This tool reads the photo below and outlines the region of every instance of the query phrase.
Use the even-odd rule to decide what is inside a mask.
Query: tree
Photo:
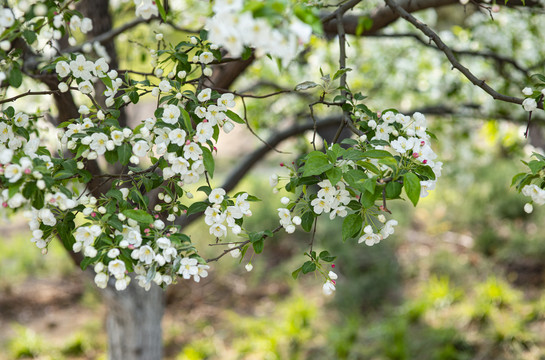
[[[520,59],[515,58],[519,45],[513,40],[507,55],[501,53],[501,40],[490,45],[474,33],[472,40],[486,49],[450,48],[438,33],[412,14],[421,10],[450,6],[460,15],[470,11],[476,18],[461,25],[489,32],[495,25],[493,15],[504,10],[510,20],[524,15],[529,24],[539,20],[539,3],[508,1],[505,9],[479,1],[463,4],[452,0],[386,1],[386,5],[350,0],[339,3],[275,1],[216,1],[211,5],[187,1],[194,13],[189,18],[176,2],[141,0],[111,8],[107,0],[94,1],[48,0],[34,5],[24,1],[6,1],[0,14],[1,38],[2,121],[0,125],[1,203],[11,212],[27,210],[34,243],[46,254],[49,242],[60,240],[83,270],[89,269],[110,308],[108,323],[111,359],[161,359],[160,322],[163,309],[162,289],[173,282],[206,277],[210,264],[228,254],[244,259],[247,252],[262,253],[268,238],[281,231],[293,232],[298,226],[310,234],[305,260],[292,276],[316,272],[322,276],[324,294],[333,293],[337,274],[328,266],[336,258],[326,250],[315,252],[314,235],[319,217],[343,217],[342,240],[354,239],[371,247],[394,233],[395,219],[391,218],[388,203],[405,197],[415,205],[434,188],[442,167],[431,147],[435,137],[427,131],[426,115],[457,115],[462,104],[476,116],[509,117],[516,104],[524,108],[530,126],[533,112],[542,108],[545,77],[529,75],[541,65],[542,50]],[[349,52],[363,38],[409,38],[424,51],[436,53],[461,74],[438,82],[439,96],[430,96],[422,107],[399,113],[402,103],[383,102],[373,94],[390,85],[381,69],[371,69],[361,78],[360,56]],[[244,229],[259,198],[246,192],[229,193],[254,165],[282,141],[309,131],[313,134],[307,151],[283,164],[284,172],[271,178],[271,186],[289,193],[278,207],[279,227],[254,232]],[[305,103],[285,111],[293,119],[289,128],[275,131],[263,145],[238,163],[220,186],[214,184],[216,143],[221,132],[230,132],[237,123],[256,135],[252,124],[264,122],[262,111],[270,99],[280,99],[298,97]],[[542,176],[545,159],[539,155],[528,164],[530,171],[516,176],[512,183],[536,204],[545,203]],[[203,259],[197,246],[183,228],[203,215],[212,241],[222,248],[215,258]],[[133,40],[145,60],[144,64],[119,59],[113,40],[144,25],[149,38]],[[336,48],[336,65],[326,60],[310,78],[291,77],[287,88],[282,77],[295,67],[305,68],[313,51]],[[124,111],[128,106],[150,98],[157,104],[154,116],[131,125]],[[56,106],[48,111],[28,111],[22,103],[28,96],[53,97]],[[468,58],[471,64],[494,63],[486,82],[460,60]],[[41,127],[48,120],[60,131],[53,144],[46,144]],[[525,42],[540,41],[539,28],[528,26]],[[482,93],[502,104],[483,108]],[[260,66],[261,79],[247,73],[253,67]],[[235,81],[249,89],[242,91],[231,89]],[[200,13],[208,18],[203,24],[196,20]],[[259,101],[260,113],[248,102]],[[419,84],[408,84],[402,95]],[[538,90],[526,88],[532,79]],[[38,90],[21,90],[27,86],[39,86]],[[117,17],[126,23],[112,26]],[[397,57],[382,58],[383,65]],[[517,94],[524,86],[523,97],[506,94]],[[127,17],[127,8],[137,16]],[[396,25],[401,17],[407,25]],[[229,232],[236,240],[225,240]],[[446,71],[440,62],[435,69]]]

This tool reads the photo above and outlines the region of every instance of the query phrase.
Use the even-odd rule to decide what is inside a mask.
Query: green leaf
[[[343,174],[344,179],[348,184],[350,186],[362,192],[366,191],[364,184],[360,180],[366,179],[367,176],[365,174],[362,170],[358,170],[354,169]]]
[[[393,182],[389,182],[386,186],[386,196],[391,199],[394,199],[399,197],[403,186],[399,183],[396,181],[391,181]]]
[[[131,146],[127,143],[123,143],[121,146],[117,147],[117,154],[119,162],[123,165],[127,165],[132,154]]]
[[[258,254],[262,252],[264,248],[264,240],[262,237],[261,239],[252,243],[253,248],[255,253]]]
[[[8,81],[10,85],[16,88],[18,88],[22,83],[22,73],[20,69],[20,67],[18,63],[13,63],[13,67],[11,69],[8,73]]]
[[[248,60],[251,56],[253,52],[253,50],[249,47],[245,46],[241,56],[242,60]]]
[[[162,3],[162,0],[155,0],[155,2],[159,11],[161,17],[164,22],[166,22],[166,13],[164,7]]]
[[[122,192],[116,189],[110,189],[106,194],[107,197],[110,197],[115,199],[119,202],[123,202],[123,197]]]
[[[204,202],[196,202],[192,204],[191,205],[187,211],[187,215],[190,215],[196,213],[204,212],[208,206],[208,204]]]
[[[75,174],[71,171],[66,170],[62,170],[55,173],[54,178],[58,180],[65,179],[72,177]]]
[[[87,170],[81,169],[83,170],[78,170],[79,175],[80,175],[85,183],[87,183],[92,180],[93,176],[88,170]]]
[[[213,178],[215,165],[213,157],[211,152],[207,147],[203,146],[201,148],[203,152],[203,163],[206,170],[210,176],[212,178]]]
[[[24,30],[23,32],[23,36],[28,44],[30,45],[34,43],[37,39],[37,35],[35,31],[28,30]]]
[[[341,69],[337,70],[335,74],[334,75],[332,80],[335,80],[340,77],[344,74],[352,70],[351,68],[343,68],[345,69]]]
[[[523,178],[526,176],[526,173],[519,173],[513,177],[512,182],[510,186],[512,187]]]
[[[360,161],[359,160],[358,165],[376,174],[380,174],[380,169],[373,164],[369,162],[365,161]]]
[[[374,150],[369,150],[363,153],[363,157],[371,158],[375,158],[379,159],[388,157],[392,157],[392,154],[389,152],[384,150],[380,150],[372,149]]]
[[[334,167],[325,172],[327,177],[330,181],[332,185],[336,185],[340,180],[342,176],[342,170],[336,167]]]
[[[181,114],[183,118],[184,124],[188,132],[191,132],[192,128],[192,124],[191,119],[189,114],[185,109],[181,108],[180,107]]]
[[[107,162],[111,164],[115,164],[116,163],[118,159],[118,155],[117,151],[106,151],[104,155]]]
[[[406,194],[413,204],[415,206],[416,206],[420,198],[421,186],[419,178],[413,173],[409,172],[404,175],[403,183],[405,190]]]
[[[7,107],[4,111],[4,113],[7,117],[12,118],[14,116],[15,112],[14,108],[11,106]]]
[[[299,268],[292,272],[292,275],[293,279],[297,279],[297,278],[299,274],[302,270],[302,267]]]
[[[329,252],[325,250],[321,252],[320,251],[319,258],[322,260],[326,262],[331,262],[335,260],[336,258],[336,256],[331,256]]]
[[[134,104],[138,103],[139,99],[139,95],[136,91],[132,91],[128,93],[129,98],[133,104]]]
[[[94,262],[96,258],[94,258],[84,257],[84,258],[80,264],[81,269],[84,270],[92,263]]]
[[[301,226],[305,232],[309,232],[311,231],[313,223],[314,223],[315,216],[313,212],[311,211],[306,211],[302,216],[301,221],[302,219]]]
[[[210,194],[212,190],[209,186],[202,186],[198,188],[197,191],[201,191],[205,193],[206,193],[207,196],[210,195]]]
[[[303,265],[301,269],[303,273],[304,274],[308,274],[306,273],[312,272],[316,270],[316,265],[314,262],[310,261],[306,261]]]
[[[240,124],[245,124],[245,121],[237,114],[230,110],[227,110],[225,113],[227,116],[228,117],[233,121]]]
[[[307,176],[318,175],[323,173],[333,167],[329,162],[327,155],[321,152],[317,151],[313,151],[307,155],[306,160],[306,164],[305,162],[303,176]]]
[[[426,165],[421,165],[416,168],[416,172],[421,175],[429,179],[430,180],[435,180],[436,177],[435,174],[430,166]]]
[[[376,178],[368,178],[363,181],[363,186],[368,192],[373,193],[375,192],[376,182]]]
[[[343,242],[350,238],[357,236],[361,230],[363,224],[363,220],[359,213],[354,213],[356,214],[351,214],[346,217],[343,222],[342,229],[342,236]]]
[[[305,81],[301,83],[297,84],[294,90],[297,91],[302,91],[313,88],[318,86],[320,85],[312,81]]]
[[[153,223],[154,219],[152,215],[143,210],[137,210],[129,209],[122,211],[123,215],[147,226],[148,225]]]
[[[545,168],[545,161],[544,161],[533,160],[528,163],[528,166],[531,170],[533,174],[537,174],[544,166]]]
[[[395,158],[391,157],[387,157],[380,159],[378,162],[389,167],[395,171],[397,168],[398,164]]]

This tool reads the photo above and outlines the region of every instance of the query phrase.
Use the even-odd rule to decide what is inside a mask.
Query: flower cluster
[[[83,54],[59,58],[52,66],[60,79],[59,91],[67,91],[71,88],[91,98],[95,97],[93,85],[98,79],[105,84],[106,108],[100,108],[94,101],[92,106],[80,105],[80,118],[63,123],[58,137],[62,146],[76,155],[68,160],[53,158],[45,147],[40,147],[39,133],[34,125],[37,118],[8,109],[0,125],[0,179],[2,186],[0,201],[4,207],[29,209],[27,213],[34,243],[45,252],[53,235],[58,233],[66,246],[83,253],[85,266],[94,264],[96,273],[95,281],[99,287],[105,287],[110,279],[115,279],[115,289],[123,290],[130,282],[129,272],[135,272],[138,284],[146,288],[153,282],[165,286],[175,281],[177,276],[198,281],[207,275],[208,266],[197,254],[188,236],[180,233],[178,227],[165,224],[161,217],[172,223],[190,208],[181,202],[181,197],[194,198],[185,186],[198,182],[207,170],[213,176],[214,161],[212,154],[221,127],[226,133],[235,127],[229,117],[238,116],[227,109],[235,106],[234,95],[229,93],[220,95],[205,87],[197,93],[186,90],[182,93],[181,86],[188,76],[184,71],[160,79],[158,86],[147,82],[139,86],[130,80],[120,78],[115,70],[111,70],[105,57],[90,62]],[[111,189],[98,199],[90,195],[92,175],[87,169],[87,163],[103,155],[108,162],[139,165],[141,158],[151,158],[154,165],[142,170],[134,168],[120,177],[111,175]],[[217,236],[226,223],[236,235],[241,232],[242,216],[250,214],[247,192],[219,203],[212,196],[209,201],[218,212],[213,233]],[[134,128],[119,126],[118,109],[136,96],[149,92],[150,86],[152,94],[158,97],[158,108],[153,117],[143,120]],[[148,198],[141,195],[159,186],[158,201],[151,211]],[[213,59],[212,53],[200,51],[197,61],[208,65]],[[77,213],[83,214],[86,222],[76,225],[74,218]],[[86,30],[90,25],[83,20],[78,26]]]
[[[328,296],[332,295],[336,289],[336,280],[338,279],[338,275],[334,272],[330,270],[326,277],[326,280],[322,288],[323,293]]]
[[[309,42],[312,31],[310,26],[293,17],[284,32],[273,26],[263,17],[256,18],[249,12],[242,12],[243,0],[219,0],[214,2],[213,9],[215,15],[207,20],[206,27],[209,32],[209,38],[213,43],[223,46],[234,57],[239,57],[242,53],[245,46],[255,48],[258,57],[267,54],[280,58],[285,65],[294,58],[303,45]]]
[[[545,88],[544,88],[540,91],[534,92],[534,90],[533,89],[529,87],[525,87],[522,91],[522,92],[526,97],[523,102],[522,105],[523,109],[528,112],[531,112],[537,109],[538,103],[537,99],[541,98],[542,99],[545,94]]]
[[[300,217],[299,216],[295,216],[292,218],[290,210],[286,208],[278,208],[277,211],[278,211],[278,215],[280,219],[280,223],[287,233],[291,233],[290,234],[295,232],[295,227],[296,225],[300,225],[302,221]],[[288,200],[285,205],[289,204],[289,198],[284,198]]]
[[[377,217],[380,223],[385,223],[383,227],[375,234],[373,227],[377,226],[374,224],[367,225],[363,230],[364,234],[358,239],[358,243],[364,242],[367,246],[372,246],[379,243],[381,240],[385,239],[390,235],[394,234],[394,226],[398,224],[397,220],[393,219],[387,221],[384,215],[380,214]]]
[[[236,235],[240,234],[242,230],[241,226],[243,216],[251,216],[250,204],[247,200],[249,195],[248,193],[241,193],[236,196],[234,200],[226,198],[226,193],[224,189],[220,188],[216,188],[211,191],[208,197],[208,200],[211,205],[206,208],[205,213],[205,223],[210,226],[209,231],[210,234],[217,238],[224,238],[227,234],[227,226],[231,229],[232,233]]]
[[[155,1],[149,0],[134,0],[134,3],[136,7],[135,14],[137,17],[141,17],[145,19],[149,19],[153,16],[158,16],[158,9],[156,4]]]
[[[437,157],[431,147],[431,139],[427,131],[427,123],[424,115],[418,112],[414,113],[412,117],[407,116],[400,113],[395,114],[389,111],[381,116],[378,123],[374,120],[369,120],[367,124],[376,133],[370,140],[382,140],[390,142],[390,147],[402,156],[406,158],[412,158],[422,164],[430,167],[435,175],[436,180],[425,180],[421,181],[421,197],[426,197],[429,190],[434,190],[437,178],[441,176],[443,162],[435,161]],[[378,160],[374,160],[375,163],[378,164]],[[378,149],[383,148],[378,145]]]
[[[311,205],[315,214],[319,215],[322,213],[330,213],[329,217],[332,221],[336,216],[345,217],[347,214],[346,206],[351,200],[349,192],[345,188],[345,182],[339,181],[334,187],[330,181],[326,179],[317,184],[320,188],[315,199],[311,201]]]
[[[545,190],[541,189],[541,188],[534,184],[530,184],[523,187],[521,191],[525,196],[531,197],[532,201],[529,203],[525,204],[524,209],[527,213],[531,213],[533,210],[532,204],[543,205],[545,204]]]

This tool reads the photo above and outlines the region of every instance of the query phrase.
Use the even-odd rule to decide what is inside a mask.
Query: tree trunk
[[[108,336],[108,360],[162,360],[162,338],[161,321],[164,311],[165,300],[164,291],[153,283],[150,290],[146,291],[133,280],[125,291],[118,291],[111,285],[103,291],[103,297],[108,310],[106,324]]]

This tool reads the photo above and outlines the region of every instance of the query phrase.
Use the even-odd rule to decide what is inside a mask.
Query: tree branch
[[[8,103],[14,101],[18,99],[26,96],[37,95],[45,95],[58,94],[60,90],[44,91],[34,91],[28,90],[28,91],[13,97],[1,100],[0,99],[0,104]]]
[[[478,78],[467,68],[462,65],[456,58],[453,52],[441,39],[438,35],[425,24],[421,22],[399,5],[393,0],[385,0],[389,7],[404,19],[413,25],[434,42],[437,46],[446,56],[454,68],[458,69],[467,79],[493,97],[494,99],[510,103],[518,104],[521,105],[524,99],[501,94],[485,83],[485,81]],[[542,105],[538,108],[543,109]]]

